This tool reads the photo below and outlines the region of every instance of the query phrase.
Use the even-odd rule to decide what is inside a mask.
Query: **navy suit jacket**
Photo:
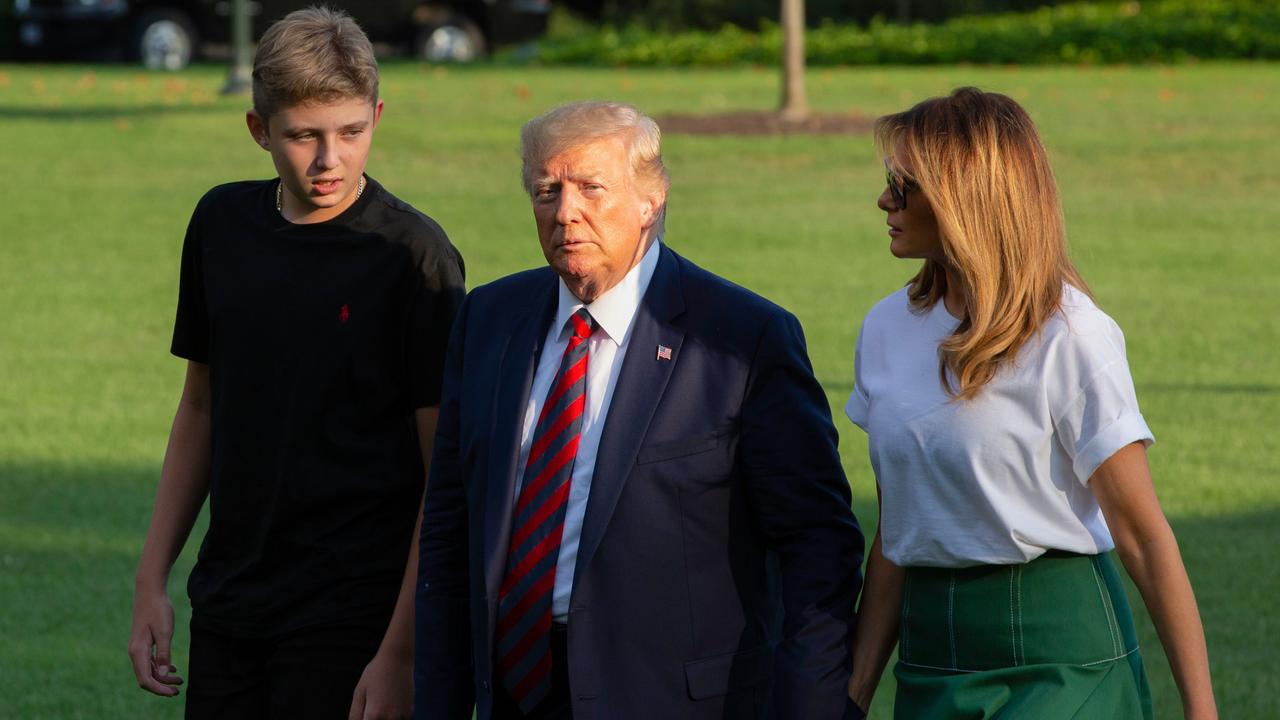
[[[826,397],[814,378],[798,321],[782,308],[699,268],[665,247],[637,314],[602,436],[583,525],[570,603],[567,659],[574,719],[842,718],[845,712],[855,598],[860,588],[863,537],[853,514]],[[471,292],[460,310],[450,345],[421,535],[415,650],[416,717],[455,720],[490,720],[495,677],[493,652],[498,589],[504,573],[517,478],[520,429],[537,361],[557,303],[557,277],[549,267],[505,277]],[[658,344],[673,350],[671,360],[657,358]]]

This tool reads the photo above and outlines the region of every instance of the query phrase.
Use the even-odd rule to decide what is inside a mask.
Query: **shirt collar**
[[[558,337],[563,337],[570,316],[581,307],[586,307],[599,328],[619,347],[624,343],[641,301],[654,274],[659,257],[661,238],[655,238],[639,263],[630,270],[619,283],[585,306],[568,288],[562,278],[558,284],[558,304],[554,327],[561,328]]]

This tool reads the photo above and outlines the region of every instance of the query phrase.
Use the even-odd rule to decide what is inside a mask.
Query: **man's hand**
[[[409,720],[413,713],[413,688],[412,659],[395,657],[390,653],[379,652],[366,667],[354,691],[352,704],[347,720]]]
[[[171,697],[179,694],[177,686],[183,683],[171,661],[171,643],[174,626],[174,612],[167,594],[164,590],[144,592],[135,590],[132,627],[128,650],[139,687],[157,695]]]

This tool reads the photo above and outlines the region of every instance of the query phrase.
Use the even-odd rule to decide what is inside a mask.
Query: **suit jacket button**
[[[483,690],[488,691],[489,691],[490,687],[489,681],[488,680],[484,680],[481,684]]]

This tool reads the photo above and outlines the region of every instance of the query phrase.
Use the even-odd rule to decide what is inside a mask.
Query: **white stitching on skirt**
[[[954,612],[955,578],[955,571],[954,569],[950,571],[948,598],[948,628],[950,643],[950,650],[952,663],[953,667],[958,665],[957,654],[957,644],[955,635]]]
[[[1086,667],[1119,660],[1138,651],[1138,647],[1136,647],[1118,656],[1101,660],[1081,664],[1082,667]]]
[[[901,623],[902,631],[900,655],[901,660],[907,658],[909,654],[909,610],[912,588],[912,581],[911,574],[907,573],[905,579],[905,597],[903,606]]]
[[[1019,655],[1023,664],[1026,664],[1025,641],[1025,631],[1022,620],[1021,583],[1021,578],[1023,567],[1022,565],[1015,565],[1016,578],[1017,598],[1018,607],[1017,618]]]
[[[1112,609],[1100,575],[1095,564],[1092,560],[1090,564],[1093,575],[1100,594],[1100,597],[1113,643],[1113,652],[1118,654],[1122,653],[1123,648],[1119,638],[1118,623],[1114,618],[1114,613]]]
[[[985,672],[987,671],[962,669],[953,667],[940,667],[915,663],[908,662],[900,659],[899,662],[905,665],[933,670],[937,670],[953,672],[970,673],[976,673]]]
[[[932,670],[965,673],[976,673],[989,672],[992,670],[984,670],[964,669],[956,667],[941,667],[905,661],[899,658],[899,662],[904,665]],[[1107,658],[1086,663],[1079,663],[1075,664],[1069,663],[1063,663],[1080,667],[1088,667],[1116,661],[1124,658],[1138,651],[1139,648],[1135,648],[1115,657]]]
[[[1014,666],[1018,665],[1018,658],[1017,641],[1014,615],[1015,611],[1014,572],[1014,568],[1010,565],[1009,572],[1009,588],[1010,610],[1010,627],[1011,633],[1010,638],[1013,663]]]

